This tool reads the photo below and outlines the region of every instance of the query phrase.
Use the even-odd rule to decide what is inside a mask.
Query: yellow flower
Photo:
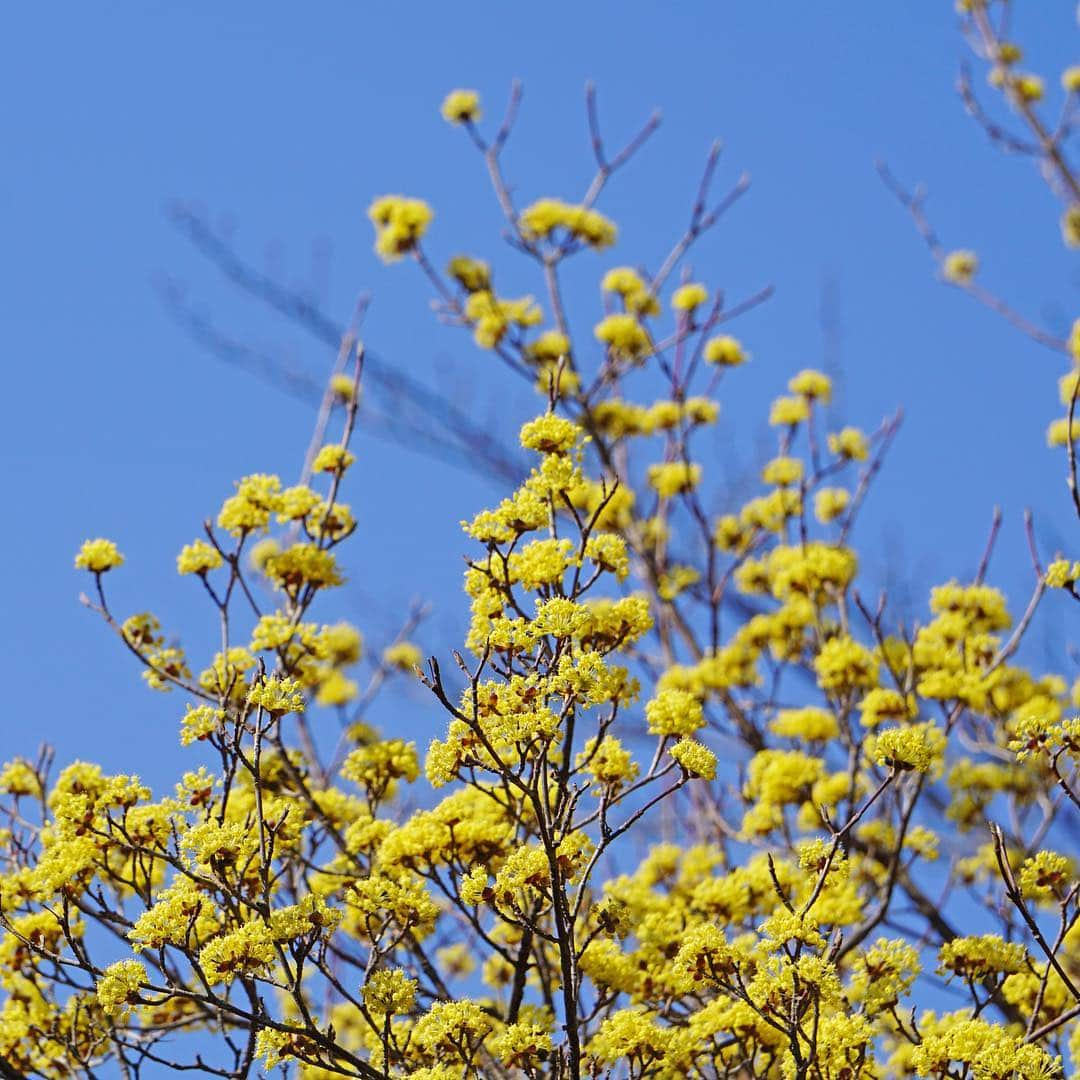
[[[500,298],[488,290],[481,290],[470,294],[465,303],[465,317],[473,325],[474,339],[481,348],[492,349],[499,345],[511,327],[526,328],[538,324],[542,318],[542,312],[531,296],[516,298]]]
[[[827,403],[831,400],[832,388],[832,383],[830,378],[822,372],[810,369],[806,369],[800,372],[789,381],[788,388],[791,393],[801,395],[811,401],[816,400]]]
[[[225,719],[224,711],[208,705],[193,706],[189,705],[181,723],[181,745],[187,746],[194,742],[205,740],[212,734],[219,730]]]
[[[1074,416],[1070,433],[1068,417],[1057,419],[1050,424],[1047,430],[1047,444],[1051,447],[1065,446],[1069,440],[1070,434],[1072,442],[1080,441],[1080,416]]]
[[[815,516],[820,523],[827,524],[841,516],[848,507],[850,500],[850,495],[847,490],[839,488],[824,488],[816,492],[814,502]]]
[[[266,530],[272,514],[281,508],[281,480],[276,475],[264,474],[251,474],[236,483],[237,492],[223,503],[217,519],[218,525],[238,538],[250,532]]]
[[[269,926],[260,919],[256,918],[232,931],[209,941],[199,952],[199,962],[205,972],[208,984],[230,983],[234,978],[262,974],[276,961],[277,953]]]
[[[1068,588],[1080,578],[1080,562],[1071,562],[1065,559],[1058,559],[1050,563],[1045,572],[1044,579],[1047,586],[1051,588]]]
[[[1022,943],[1006,942],[997,934],[987,934],[982,936],[958,937],[944,944],[939,951],[939,973],[951,972],[967,979],[981,981],[992,975],[1010,974],[1020,971],[1025,964],[1026,950]]]
[[[691,586],[695,584],[700,580],[701,574],[695,567],[677,564],[669,567],[667,571],[659,576],[657,592],[663,600],[673,600]]]
[[[315,697],[317,704],[329,707],[335,707],[344,705],[356,699],[359,693],[359,688],[357,683],[343,674],[340,670],[332,669],[321,676],[317,687]]]
[[[960,616],[974,633],[985,633],[1008,628],[1012,620],[1006,607],[1004,595],[997,588],[979,584],[964,586],[952,581],[944,585],[934,587],[931,592],[930,608],[937,614],[951,613]]]
[[[1015,93],[1026,103],[1034,103],[1039,101],[1043,98],[1045,90],[1042,78],[1036,75],[1028,73],[1019,75],[1014,82]]]
[[[737,366],[743,364],[748,357],[741,344],[736,338],[724,335],[712,338],[707,341],[703,350],[703,357],[707,362],[724,366]]]
[[[536,1075],[536,1068],[550,1058],[553,1044],[551,1034],[536,1024],[516,1023],[507,1026],[493,1041],[493,1050],[498,1060],[515,1070],[527,1070],[529,1074]]]
[[[839,725],[835,714],[825,709],[809,706],[804,708],[780,710],[769,726],[771,731],[782,737],[822,742],[837,738],[839,734]]]
[[[447,273],[456,280],[466,292],[472,293],[491,289],[491,277],[490,268],[486,262],[466,256],[455,256],[448,262]]]
[[[77,569],[85,569],[94,573],[103,573],[123,565],[124,558],[113,541],[99,538],[84,542],[75,558],[74,564]]]
[[[17,796],[38,795],[41,791],[41,786],[36,773],[30,763],[20,757],[6,763],[0,771],[0,792],[6,793]]]
[[[595,328],[595,337],[607,346],[614,357],[627,361],[637,361],[643,359],[653,347],[647,332],[632,314],[614,314],[606,317]]]
[[[878,734],[874,744],[874,757],[879,765],[889,766],[902,770],[911,770],[924,773],[929,771],[942,749],[944,740],[941,732],[932,724],[928,723],[887,729]]]
[[[361,657],[363,650],[363,638],[356,627],[346,622],[340,622],[333,625],[323,626],[318,635],[318,643],[313,647],[322,657],[335,666],[340,666],[356,663]]]
[[[785,487],[798,483],[802,480],[804,472],[803,462],[799,459],[790,457],[778,457],[766,464],[761,477],[765,483]]]
[[[401,641],[388,646],[382,653],[382,661],[386,666],[404,671],[411,672],[422,663],[423,655],[420,648],[411,642]]]
[[[457,1001],[436,1001],[430,1010],[418,1019],[412,1030],[412,1037],[416,1046],[442,1063],[470,1061],[481,1044],[492,1031],[494,1022],[479,1004],[468,999]],[[468,1069],[464,1071],[459,1063],[455,1075],[464,1075],[476,1070]]]
[[[1064,855],[1055,852],[1043,850],[1038,852],[1022,864],[1018,878],[1022,894],[1029,899],[1049,903],[1062,898],[1068,891],[1075,877],[1076,869],[1071,859]]]
[[[617,267],[607,272],[601,282],[602,291],[616,293],[622,298],[626,311],[639,317],[657,316],[660,312],[659,303],[655,295],[636,270],[629,267]]]
[[[487,870],[482,866],[477,865],[471,868],[462,878],[459,888],[459,895],[463,903],[469,906],[476,906],[481,903],[489,888],[489,876]]]
[[[403,779],[410,783],[416,780],[419,774],[419,765],[415,744],[398,739],[378,741],[358,748],[350,753],[342,767],[342,776],[373,791],[384,791],[388,781]]]
[[[301,543],[268,556],[264,564],[264,572],[268,578],[283,589],[287,594],[295,596],[305,586],[320,588],[340,585],[343,581],[333,553],[319,548],[316,544]]]
[[[638,765],[634,762],[631,753],[623,747],[619,740],[607,734],[603,739],[599,740],[595,737],[590,738],[577,756],[576,762],[577,768],[586,772],[595,782],[594,793],[602,795],[605,791],[616,790],[637,778],[639,771]]]
[[[303,519],[323,503],[320,495],[307,485],[296,485],[282,491],[276,501],[277,516],[279,523],[284,523]]]
[[[570,239],[576,240],[598,249],[609,246],[615,242],[617,232],[614,224],[597,211],[583,206],[570,204],[557,199],[547,198],[538,200],[521,212],[519,219],[519,226],[524,237],[528,240],[546,239],[558,230],[563,230]]]
[[[444,100],[441,107],[441,114],[446,121],[452,124],[459,124],[476,122],[481,118],[480,101],[478,93],[473,90],[458,89],[449,93]]]
[[[250,687],[247,697],[248,703],[260,707],[272,715],[282,715],[288,713],[299,713],[304,711],[305,705],[301,684],[290,678],[272,675],[260,679]]]
[[[671,735],[684,736],[689,735],[701,728],[705,724],[701,702],[692,694],[682,689],[666,689],[659,692],[653,699],[648,702],[645,709],[649,733],[657,735]]]
[[[268,560],[273,556],[279,553],[281,549],[279,541],[271,537],[267,537],[254,544],[249,551],[248,559],[252,567],[260,573],[264,573]]]
[[[1005,1028],[980,1019],[970,1019],[957,1016],[951,1023],[941,1025],[933,1034],[927,1033],[910,1054],[910,1062],[918,1076],[964,1074],[984,1080],[1000,1077],[1016,1077],[1025,1080],[1053,1080],[1061,1075],[1059,1062],[1034,1043],[1024,1043],[1022,1034],[1012,1035]],[[954,1060],[966,1066],[954,1071],[949,1065]]]
[[[356,387],[355,381],[353,377],[340,372],[333,375],[330,380],[330,388],[337,402],[347,403],[353,400]]]
[[[884,720],[912,720],[916,714],[914,695],[905,696],[897,690],[886,688],[875,688],[868,691],[860,704],[862,726],[870,728],[878,727]]]
[[[696,740],[684,737],[669,750],[670,754],[688,774],[708,780],[715,779],[718,761],[715,753]]]
[[[536,599],[536,615],[532,623],[532,629],[536,634],[549,635],[558,638],[567,638],[581,632],[587,624],[589,618],[588,611],[582,606],[566,598],[556,597],[546,600]]]
[[[943,275],[947,281],[955,284],[966,285],[972,281],[978,269],[978,259],[976,254],[969,250],[957,250],[946,255],[943,261],[942,268]]]
[[[601,1064],[613,1067],[628,1060],[634,1060],[641,1063],[643,1075],[658,1071],[647,1069],[663,1059],[676,1033],[673,1028],[661,1026],[656,1016],[642,1007],[615,1011],[605,1019],[588,1046],[589,1055]],[[597,1074],[610,1072],[610,1069],[593,1069]]]
[[[555,365],[565,358],[569,358],[571,351],[571,343],[568,337],[558,331],[551,330],[543,332],[532,342],[526,346],[527,358],[538,364]],[[564,376],[571,373],[564,369]]]
[[[147,973],[142,963],[133,959],[119,961],[109,966],[98,981],[96,995],[98,1003],[104,1012],[111,1017],[123,1017],[139,999],[140,988],[147,980]]]
[[[412,1008],[416,996],[417,982],[400,969],[387,970],[383,969],[373,973],[363,987],[362,993],[365,1004],[370,1011],[380,1016],[405,1014]]]
[[[663,498],[670,498],[676,495],[694,490],[700,482],[701,474],[701,466],[695,463],[687,464],[683,462],[669,462],[650,465],[647,472],[649,485]]]
[[[849,637],[838,636],[830,639],[823,644],[814,662],[819,684],[824,691],[846,691],[856,687],[871,688],[876,685],[879,667],[878,661],[870,651]]]
[[[346,447],[336,444],[327,444],[320,449],[312,464],[312,470],[317,473],[344,473],[355,461],[355,456]]]
[[[307,1057],[318,1054],[317,1048],[310,1040],[300,1035],[264,1027],[256,1036],[255,1056],[263,1060],[267,1069],[272,1069],[281,1063],[290,1060],[296,1053]]]
[[[394,195],[377,198],[370,206],[368,214],[376,229],[376,240],[375,249],[385,262],[393,262],[415,249],[434,217],[434,213],[428,204],[421,200]]]
[[[613,292],[623,296],[648,289],[647,285],[638,272],[630,267],[617,267],[607,272],[601,282],[601,289],[606,292]]]
[[[814,917],[780,909],[767,919],[758,929],[764,940],[765,947],[774,952],[789,942],[798,942],[819,949],[826,943],[817,927]]]
[[[180,575],[197,574],[202,575],[213,569],[220,568],[224,562],[218,550],[207,542],[200,540],[196,540],[191,544],[185,545],[177,558],[177,570]]]
[[[603,570],[614,574],[619,580],[623,580],[629,575],[630,561],[626,542],[622,537],[612,533],[592,533],[586,543],[585,556]]]
[[[794,396],[792,397],[779,397],[775,399],[771,407],[768,423],[772,426],[794,426],[807,420],[809,416],[809,409],[806,398],[802,396]]]
[[[1014,42],[1003,41],[999,43],[997,50],[997,59],[999,63],[1005,66],[1010,66],[1020,61],[1023,57],[1023,51],[1019,45]]]
[[[1063,239],[1067,246],[1071,248],[1080,247],[1080,205],[1073,204],[1064,211],[1061,220],[1061,230]]]
[[[690,314],[707,301],[708,293],[705,287],[698,283],[689,283],[678,288],[672,296],[671,303],[674,310]]]
[[[548,413],[525,424],[520,430],[520,442],[524,448],[543,453],[564,453],[573,447],[580,434],[579,428],[571,420]]]
[[[839,457],[854,461],[862,461],[867,459],[869,452],[869,444],[867,438],[861,430],[853,427],[847,427],[838,432],[829,434],[827,440],[830,452]]]
[[[720,413],[720,404],[714,400],[703,397],[690,397],[682,405],[682,416],[691,424],[711,424],[716,422]]]
[[[768,749],[759,752],[751,759],[748,771],[746,795],[768,806],[781,806],[802,801],[809,793],[813,785],[821,778],[824,771],[824,763],[821,759],[793,750]]]
[[[750,541],[749,530],[745,528],[735,515],[726,515],[718,519],[715,527],[713,539],[718,548],[727,552],[738,552],[744,550]]]

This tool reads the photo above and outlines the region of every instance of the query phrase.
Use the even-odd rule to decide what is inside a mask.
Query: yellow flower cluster
[[[690,492],[698,486],[701,476],[701,467],[698,463],[668,462],[649,466],[648,473],[648,482],[662,498],[671,498],[679,494]]]
[[[177,570],[180,575],[196,574],[201,576],[224,565],[221,553],[213,546],[202,540],[196,540],[192,543],[184,546],[177,558]]]
[[[614,359],[630,363],[640,363],[652,352],[652,342],[647,330],[634,315],[623,313],[615,313],[607,316],[595,326],[595,337],[606,346]]]
[[[619,296],[627,313],[641,318],[660,314],[660,305],[650,287],[635,269],[628,267],[617,267],[607,272],[601,282],[601,290]]]
[[[480,100],[477,91],[458,89],[449,93],[444,100],[441,109],[442,116],[451,124],[473,123],[481,119]]]
[[[939,730],[931,724],[921,724],[903,728],[892,728],[879,732],[874,740],[875,759],[879,764],[902,770],[912,770],[925,773],[929,771],[943,749],[944,739]]]
[[[475,341],[481,348],[490,349],[496,348],[512,328],[522,329],[537,325],[542,320],[542,313],[531,296],[514,299],[500,298],[486,288],[470,293],[466,301],[464,309],[465,318],[473,327]]]
[[[147,975],[145,967],[137,960],[130,959],[116,962],[105,971],[97,985],[97,1001],[102,1010],[109,1016],[124,1015],[139,998],[140,988],[146,983]]]
[[[676,289],[671,299],[671,303],[674,310],[690,315],[708,300],[708,291],[701,283],[689,283]]]
[[[376,199],[370,206],[368,215],[376,230],[375,251],[387,262],[392,262],[415,250],[435,216],[429,205],[422,200],[395,195],[389,195]]]
[[[706,343],[703,350],[703,358],[710,363],[730,367],[738,366],[744,363],[748,358],[741,343],[735,338],[727,335],[723,335],[709,339]]]
[[[973,280],[978,268],[978,258],[974,252],[966,250],[957,250],[946,255],[942,264],[942,272],[946,280],[954,284],[967,285]]]
[[[521,212],[518,222],[522,235],[529,241],[553,238],[554,233],[562,233],[569,239],[597,249],[608,247],[616,241],[617,233],[614,224],[597,211],[585,206],[570,204],[554,198],[545,198],[536,201]]]
[[[382,653],[383,663],[390,667],[406,671],[411,671],[415,668],[420,666],[423,656],[421,649],[412,642],[402,641],[388,646]]]
[[[75,568],[84,569],[96,574],[100,574],[123,565],[124,558],[113,541],[99,538],[92,540],[87,540],[80,549],[75,558]]]
[[[716,754],[698,741],[684,737],[670,749],[669,753],[688,774],[708,780],[714,779],[717,771],[718,761]]]

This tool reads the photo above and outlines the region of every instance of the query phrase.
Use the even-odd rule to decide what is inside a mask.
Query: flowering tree
[[[608,180],[646,144],[655,121],[610,157],[589,95],[596,173],[580,201],[515,202],[500,161],[518,112],[515,89],[504,122],[488,136],[476,94],[456,90],[442,106],[483,157],[513,250],[535,266],[541,299],[500,295],[488,262],[456,255],[441,274],[428,251],[433,211],[417,199],[384,196],[370,206],[380,256],[415,264],[434,290],[440,316],[539,389],[545,404],[504,460],[532,457],[500,502],[466,521],[468,636],[424,656],[410,640],[421,613],[411,616],[362,689],[350,674],[362,651],[357,628],[319,621],[323,593],[343,583],[338,551],[357,526],[345,501],[364,367],[364,346],[346,334],[298,484],[248,475],[176,560],[204,592],[221,637],[217,653],[194,665],[151,613],[115,613],[106,586],[125,561],[112,540],[88,540],[75,560],[90,578],[86,602],[132,655],[149,686],[184,699],[179,738],[193,758],[170,795],[155,799],[139,779],[78,761],[54,771],[50,753],[3,767],[0,887],[0,1073],[6,1076],[135,1076],[179,1069],[237,1078],[280,1067],[307,1077],[738,1077],[831,1080],[910,1075],[988,1080],[1054,1078],[1080,1053],[1080,881],[1073,857],[1080,804],[1080,693],[1059,675],[1029,672],[1017,655],[1047,587],[1077,593],[1080,564],[1043,558],[1032,539],[1032,587],[1019,620],[986,579],[997,523],[973,579],[935,587],[922,623],[903,627],[885,596],[869,604],[860,593],[854,527],[899,424],[827,430],[830,379],[815,370],[795,373],[768,412],[777,443],[755,495],[736,506],[712,485],[702,435],[718,418],[717,390],[749,357],[725,326],[765,294],[729,307],[679,270],[693,244],[743,193],[745,181],[714,199],[717,153],[709,155],[686,229],[655,271],[606,265],[594,342],[574,335],[561,269],[570,258],[614,247],[618,230],[597,206]],[[1065,72],[1066,114],[1056,126],[1040,119],[1041,81],[1018,70],[1020,51],[1001,36],[1002,5],[965,0],[965,26],[1065,207],[1065,239],[1076,242],[1080,201],[1066,154],[1080,73]],[[393,678],[421,679],[446,729],[424,752],[365,723],[372,700]],[[915,195],[890,178],[950,280],[1080,362],[1080,333],[1060,343],[976,284],[976,257],[940,246]],[[1070,436],[1080,380],[1070,366],[1052,441],[1066,446],[1074,499],[1076,466]],[[998,139],[1023,141],[981,110],[967,80],[965,98]],[[661,843],[654,825],[664,811],[675,826]]]

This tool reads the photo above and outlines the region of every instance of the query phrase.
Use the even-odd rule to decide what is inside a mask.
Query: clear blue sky
[[[1054,205],[1027,162],[1000,158],[965,115],[952,89],[961,49],[951,3],[626,3],[471,4],[102,2],[22,5],[10,8],[0,49],[0,215],[5,419],[0,436],[6,491],[2,643],[7,672],[0,756],[32,752],[39,740],[140,773],[160,790],[188,761],[175,742],[181,700],[147,692],[120,646],[76,601],[83,582],[70,563],[85,536],[114,536],[129,559],[111,583],[119,611],[154,609],[199,658],[212,644],[208,612],[197,583],[175,577],[174,556],[241,475],[256,470],[295,475],[312,421],[307,407],[203,354],[169,319],[150,285],[156,274],[174,275],[223,331],[281,354],[316,375],[330,364],[326,352],[228,287],[171,229],[161,211],[173,197],[197,202],[214,221],[233,221],[239,248],[298,284],[311,282],[312,250],[333,246],[317,292],[327,311],[345,320],[360,290],[375,297],[364,338],[388,360],[423,378],[451,359],[485,416],[493,391],[515,424],[533,405],[467,338],[435,323],[416,268],[378,263],[365,210],[373,195],[398,190],[430,199],[438,213],[431,244],[440,259],[462,248],[510,265],[475,153],[437,115],[445,91],[475,85],[495,115],[514,75],[526,84],[522,118],[506,162],[524,197],[579,194],[591,169],[581,102],[585,79],[595,79],[610,144],[629,134],[655,104],[665,120],[649,149],[616,181],[606,205],[625,239],[614,255],[582,257],[589,279],[616,261],[656,263],[681,228],[709,140],[725,139],[721,183],[750,170],[752,193],[693,256],[695,275],[737,297],[774,282],[776,298],[737,326],[755,357],[726,393],[723,439],[755,439],[769,401],[795,369],[822,363],[821,283],[832,280],[842,335],[843,417],[870,426],[901,402],[908,420],[859,536],[871,577],[887,563],[910,569],[918,586],[973,570],[996,501],[1007,515],[994,574],[1022,608],[1031,582],[1021,532],[1021,508],[1031,505],[1048,547],[1072,533],[1061,459],[1045,449],[1043,430],[1056,413],[1058,361],[933,279],[926,253],[871,168],[883,156],[903,178],[931,184],[930,209],[948,245],[979,250],[987,283],[1059,330],[1077,313],[1075,266],[1059,242]],[[423,643],[441,644],[460,622],[461,519],[493,496],[479,480],[360,434],[361,460],[349,496],[362,524],[348,564],[353,584],[321,614],[355,618],[375,647],[391,633],[414,595],[432,598],[438,612]],[[1055,76],[1071,60],[1076,28],[1070,5],[1026,3],[1017,29],[1036,68]],[[406,722],[422,743],[443,720],[418,697],[375,718]],[[1050,641],[1066,608],[1052,598],[1036,636]]]

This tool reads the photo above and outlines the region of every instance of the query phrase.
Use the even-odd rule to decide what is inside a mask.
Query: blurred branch
[[[658,294],[666,280],[689,249],[702,234],[712,228],[726,212],[750,189],[750,174],[744,171],[735,184],[712,209],[708,209],[708,201],[711,187],[722,149],[720,141],[715,141],[710,149],[691,213],[690,222],[686,231],[668,255],[660,269],[651,281],[651,292]]]
[[[1070,353],[1067,342],[1037,325],[1000,298],[973,279],[962,279],[948,277],[943,270],[948,254],[925,212],[924,205],[928,193],[925,185],[920,184],[910,191],[903,187],[883,161],[877,161],[876,167],[882,182],[908,212],[918,232],[929,250],[943,280],[964,292],[1003,318],[1035,342],[1059,353]]]
[[[1026,126],[1034,141],[1030,144],[1019,138],[1008,137],[1001,127],[988,120],[975,101],[966,72],[961,73],[960,92],[970,112],[991,136],[1011,149],[1034,157],[1040,164],[1042,174],[1055,195],[1071,204],[1080,203],[1080,181],[1066,154],[1065,142],[1071,132],[1074,95],[1072,91],[1068,92],[1058,123],[1052,127],[1043,121],[1036,109],[1036,102],[1042,97],[1025,92],[1025,77],[1014,71],[1012,63],[1004,60],[1010,44],[1004,38],[1010,9],[1008,0],[1002,0],[1001,27],[995,28],[984,3],[973,5],[965,24],[968,40],[974,53],[991,67],[1006,99]]]
[[[1039,150],[1038,146],[1011,132],[991,117],[984,108],[976,95],[972,81],[970,68],[966,63],[961,65],[957,83],[957,90],[968,113],[984,131],[991,142],[1000,147],[1006,152],[1032,156],[1038,155]]]
[[[428,411],[420,403],[403,395],[383,405],[371,402],[370,395],[361,403],[364,429],[380,439],[400,445],[500,484],[507,480],[517,482],[527,469],[493,445],[489,454],[478,453],[470,439],[476,429],[456,432],[449,426],[453,418],[437,411]],[[324,396],[324,382],[281,357],[234,338],[217,328],[209,318],[195,309],[185,297],[183,287],[173,279],[163,277],[155,282],[155,288],[168,313],[182,330],[203,350],[220,361],[250,374],[312,408],[318,408]],[[373,364],[371,351],[366,351],[366,364]]]
[[[583,205],[590,206],[594,205],[609,178],[630,160],[660,126],[661,118],[659,110],[654,110],[641,128],[613,158],[608,159],[606,155],[599,120],[596,91],[594,84],[590,82],[586,85],[586,108],[591,147],[597,164],[597,171],[583,200]]]

